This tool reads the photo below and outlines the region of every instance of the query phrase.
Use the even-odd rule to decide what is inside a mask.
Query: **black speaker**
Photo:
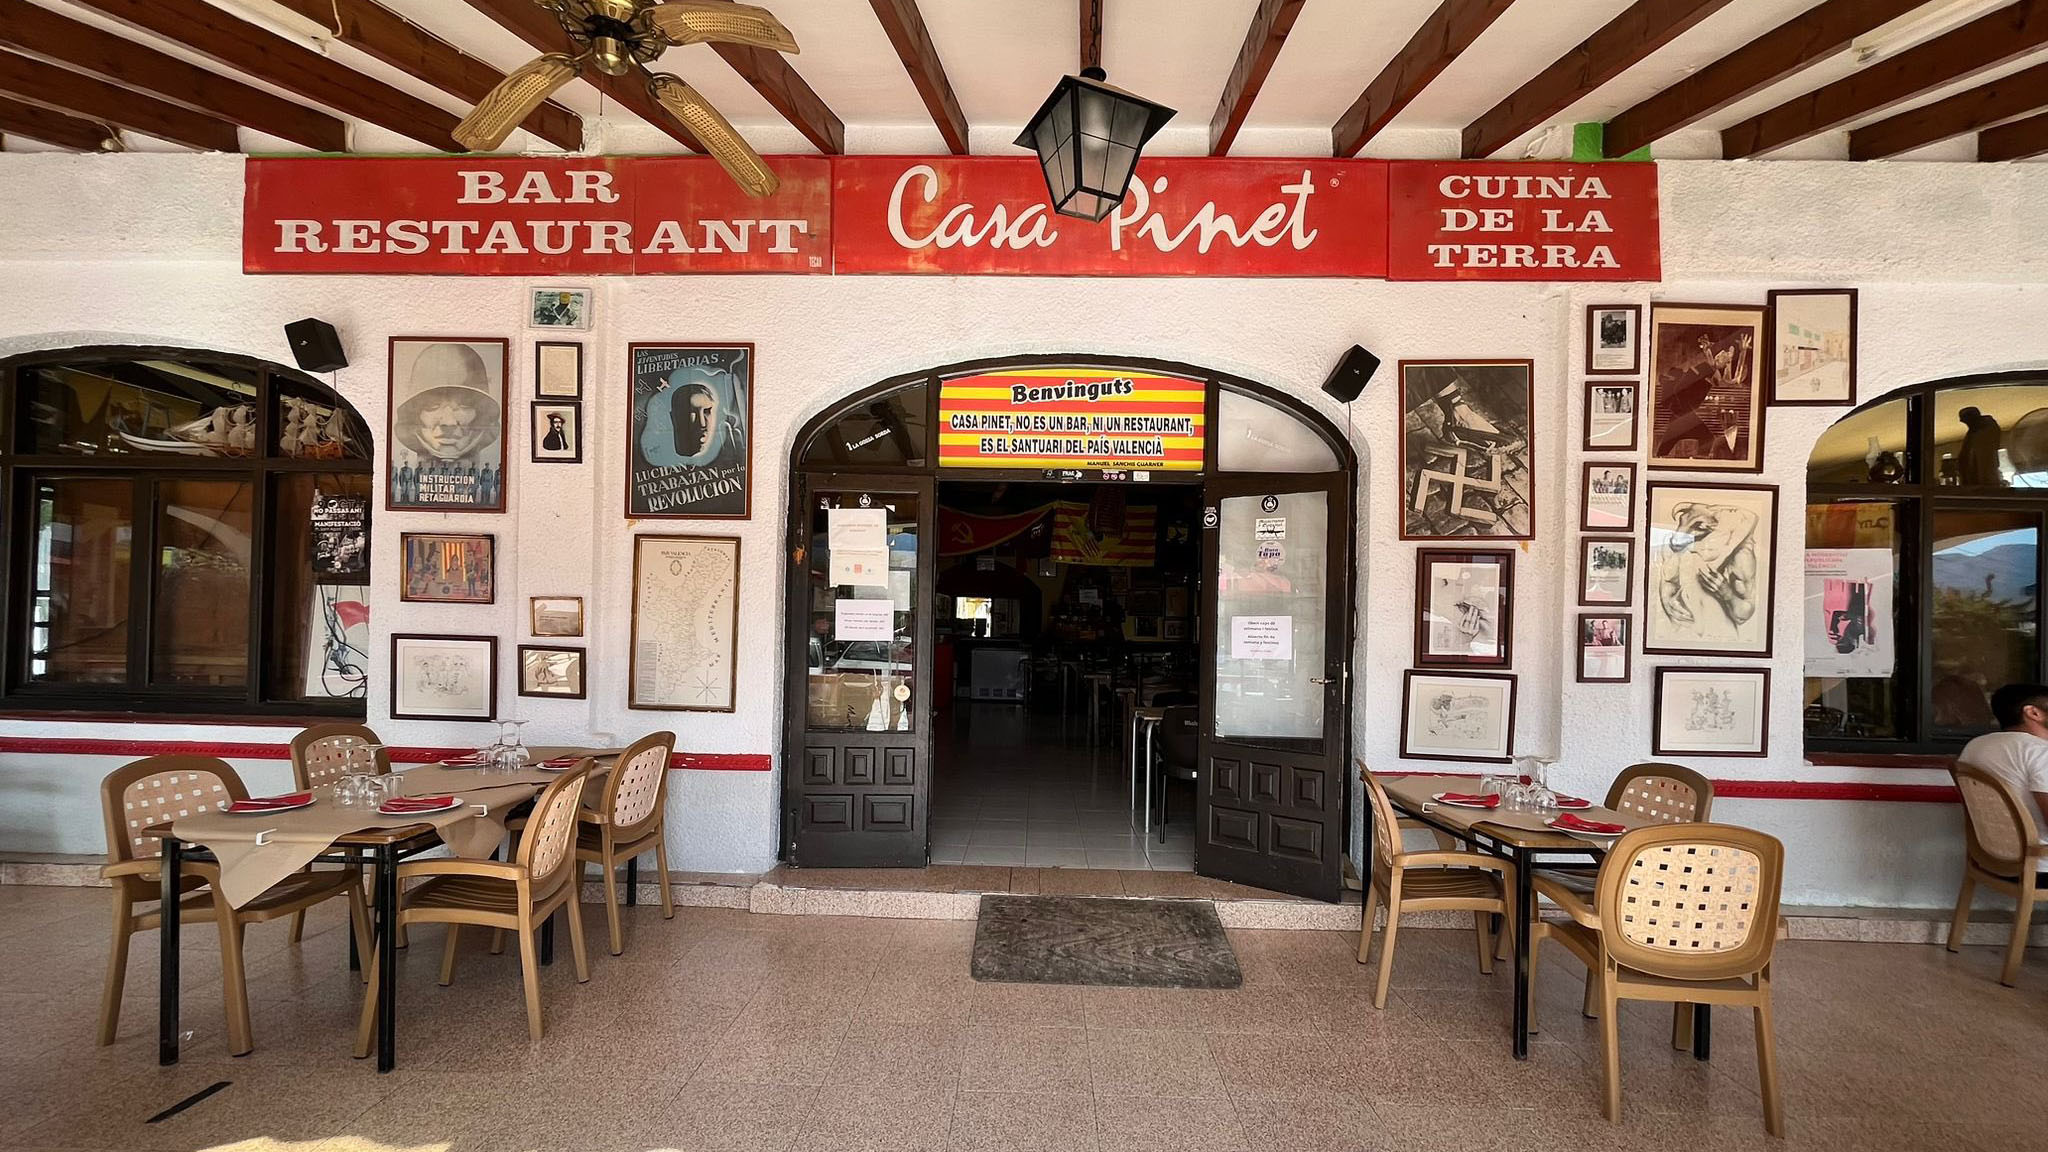
[[[1348,351],[1322,386],[1323,390],[1340,401],[1348,403],[1357,398],[1381,363],[1379,358],[1361,346],[1355,344]]]
[[[347,366],[348,361],[342,349],[337,331],[333,326],[315,318],[306,318],[285,325],[286,337],[299,367],[312,372],[331,372]]]

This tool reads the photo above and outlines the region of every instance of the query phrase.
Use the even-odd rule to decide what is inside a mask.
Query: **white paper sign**
[[[1289,660],[1293,659],[1292,616],[1232,616],[1230,629],[1231,639],[1230,656],[1234,659],[1258,659]]]
[[[888,574],[888,585],[890,589],[892,606],[899,611],[911,611],[912,573],[909,569],[892,569]]]
[[[1255,519],[1255,539],[1259,541],[1279,541],[1285,539],[1287,522],[1286,517],[1260,517]]]
[[[892,641],[894,637],[894,602],[889,599],[836,599],[835,605],[834,639],[838,641]]]
[[[833,586],[888,586],[888,554],[886,508],[834,508],[827,511],[828,529],[829,581]]]
[[[1894,674],[1893,607],[1894,560],[1890,548],[1856,548],[1852,549],[1809,549],[1805,554],[1805,601],[1803,614],[1805,638],[1805,675],[1810,677],[1887,678]]]

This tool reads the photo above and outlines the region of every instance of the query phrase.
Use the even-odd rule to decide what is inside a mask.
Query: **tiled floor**
[[[1173,782],[1171,819],[1162,839],[1156,826],[1150,839],[1141,834],[1143,812],[1130,801],[1128,761],[1108,742],[1090,743],[1081,723],[1031,712],[1019,705],[962,702],[954,707],[937,743],[931,830],[932,864],[1179,871],[1192,871],[1193,793],[1187,783]]]
[[[1241,990],[1201,992],[975,984],[967,975],[972,923],[761,916],[729,911],[631,909],[625,956],[593,955],[591,982],[577,986],[565,956],[543,974],[547,1038],[526,1041],[513,958],[466,947],[453,987],[434,985],[439,930],[420,930],[402,963],[400,1068],[387,1076],[346,1055],[361,986],[346,972],[339,916],[320,913],[302,946],[287,945],[282,923],[249,930],[257,1051],[239,1060],[223,1056],[216,947],[200,932],[187,946],[186,1061],[168,1070],[154,1064],[154,936],[138,940],[120,1042],[99,1050],[91,1037],[107,927],[105,891],[0,887],[0,963],[11,977],[0,997],[0,1149],[235,1149],[239,1152],[433,1150],[964,1152],[1052,1149],[1068,1152],[1604,1150],[1853,1149],[2010,1152],[2047,1147],[2048,957],[2032,957],[2016,990],[1997,986],[1994,949],[1952,955],[1929,945],[1782,943],[1775,972],[1791,1139],[1773,1142],[1762,1133],[1748,1021],[1720,1012],[1711,1063],[1668,1048],[1668,1014],[1634,1005],[1624,1015],[1624,1123],[1611,1127],[1597,1115],[1596,1033],[1577,1015],[1581,978],[1569,962],[1546,964],[1538,1003],[1545,1028],[1526,1064],[1508,1057],[1506,974],[1478,975],[1468,932],[1403,931],[1391,1004],[1376,1012],[1349,933],[1231,932],[1247,981]],[[148,1116],[219,1081],[222,1091],[157,1125]]]

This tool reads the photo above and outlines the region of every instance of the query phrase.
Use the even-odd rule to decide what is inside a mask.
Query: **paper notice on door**
[[[887,586],[889,564],[886,517],[886,508],[836,508],[827,510],[828,528],[829,582],[834,586]]]
[[[839,641],[892,641],[894,637],[894,621],[895,605],[891,599],[837,599],[835,603],[834,640]]]
[[[888,574],[888,583],[892,603],[896,611],[911,611],[912,582],[913,572],[907,569],[892,569]]]
[[[1231,659],[1248,659],[1291,660],[1293,655],[1292,616],[1234,616],[1230,618]]]

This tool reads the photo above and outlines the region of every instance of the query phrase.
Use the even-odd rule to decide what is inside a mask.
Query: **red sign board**
[[[1386,162],[1377,160],[1180,158],[1141,161],[1124,203],[1100,224],[1051,214],[1042,172],[1034,159],[841,157],[834,160],[835,270],[841,273],[1008,275],[1280,276],[1380,278],[1386,276]]]
[[[942,467],[983,468],[1094,468],[1156,470],[1198,470],[1203,466],[1206,386],[1200,381],[1148,372],[1097,368],[1021,367],[995,373],[948,379],[941,383],[939,461]]]
[[[1389,278],[1394,280],[1655,281],[1661,275],[1656,165],[1645,163],[1562,164],[1552,163],[1397,162],[1392,165],[1389,220]]]
[[[251,158],[247,163],[244,221],[244,268],[246,272],[495,275],[828,272],[831,266],[829,161],[815,157],[780,157],[775,166],[783,186],[765,200],[746,196],[710,159],[682,157],[494,158]]]

